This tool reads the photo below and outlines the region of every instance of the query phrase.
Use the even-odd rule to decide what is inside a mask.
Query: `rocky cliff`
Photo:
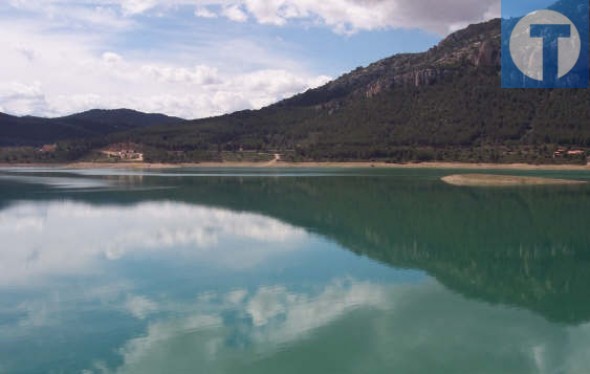
[[[280,103],[285,105],[300,104],[321,104],[352,95],[359,95],[371,98],[383,92],[399,87],[416,87],[429,86],[438,82],[451,80],[471,70],[482,70],[483,73],[497,75],[500,70],[501,43],[500,38],[500,20],[496,19],[485,23],[470,26],[464,29],[451,34],[437,45],[424,53],[412,54],[399,54],[372,64],[366,67],[357,69],[317,89],[309,91]]]

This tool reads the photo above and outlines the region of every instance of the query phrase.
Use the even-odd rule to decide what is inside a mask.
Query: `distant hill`
[[[275,150],[290,153],[299,160],[344,160],[373,159],[398,161],[419,161],[442,160],[504,162],[513,161],[546,162],[557,146],[590,148],[590,95],[588,90],[510,90],[500,88],[501,21],[498,19],[471,26],[450,35],[436,46],[423,53],[397,55],[353,71],[325,85],[257,111],[245,111],[214,118],[193,121],[175,128],[155,127],[132,132],[133,141],[168,151],[176,152],[254,150]]]
[[[60,147],[59,158],[75,159],[92,154],[93,150],[115,143],[131,142],[141,147],[147,161],[168,162],[218,160],[228,152],[248,152],[281,153],[283,160],[345,161],[350,160],[374,160],[394,162],[423,161],[501,162],[527,162],[532,163],[567,162],[586,163],[585,155],[571,159],[557,159],[553,157],[558,147],[590,150],[590,91],[578,89],[561,90],[543,89],[502,89],[500,85],[501,71],[501,21],[496,19],[457,31],[426,52],[396,55],[357,69],[321,87],[313,89],[260,110],[238,112],[218,117],[191,121],[172,126],[165,124],[145,127],[145,116],[134,122],[124,112],[110,117],[100,110],[54,120],[54,128],[40,126],[48,120],[28,118],[32,131],[20,126],[18,134],[9,136],[7,129],[0,129],[2,143],[34,142],[41,139],[85,138],[82,142],[70,142]]]
[[[185,120],[160,114],[149,114],[127,109],[119,109],[117,110],[94,110],[59,118],[44,118],[28,116],[18,117],[0,113],[0,146],[37,146],[67,139],[93,138],[117,132],[157,125],[169,125],[184,122]]]

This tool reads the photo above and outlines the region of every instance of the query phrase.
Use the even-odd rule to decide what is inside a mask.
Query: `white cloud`
[[[143,111],[158,112],[189,118],[201,118],[246,109],[256,109],[327,82],[329,77],[310,72],[309,67],[295,57],[285,57],[289,51],[272,51],[274,46],[245,36],[222,36],[223,32],[198,31],[199,40],[186,37],[195,31],[190,28],[163,31],[171,33],[165,41],[146,47],[134,47],[135,40],[128,39],[149,31],[155,20],[175,21],[177,15],[190,11],[200,18],[222,17],[239,23],[250,22],[278,26],[293,24],[307,28],[311,25],[328,28],[343,34],[382,29],[401,28],[416,28],[444,34],[460,26],[498,15],[499,0],[275,0],[40,0],[11,0],[0,6],[0,17],[3,29],[0,35],[0,48],[3,52],[0,74],[0,109],[13,114],[24,115],[58,116],[95,108],[111,109],[125,107]]]
[[[208,9],[208,7],[202,6],[197,6],[196,11],[195,9],[195,14],[197,17],[206,18],[217,18],[217,17],[216,13]]]
[[[51,21],[50,28],[54,29],[63,28],[74,28],[80,30],[107,28],[112,31],[117,30],[121,31],[132,27],[135,23],[129,17],[123,17],[118,8],[125,10],[141,9],[141,3],[148,1],[156,5],[161,1],[159,0],[132,0],[117,2],[118,7],[113,7],[114,1],[88,0],[72,0],[68,1],[58,0],[10,0],[8,5],[14,10],[27,13],[29,17],[33,17],[40,16]],[[8,15],[8,12],[3,15],[2,10],[7,10],[0,8],[0,16],[4,15]]]
[[[248,17],[248,15],[242,10],[240,5],[234,4],[235,5],[224,6],[222,11],[222,15],[233,21],[239,22],[243,22],[247,21]]]
[[[246,109],[256,109],[328,81],[329,77],[310,74],[294,62],[273,54],[257,44],[247,40],[220,41],[191,49],[185,53],[193,57],[183,61],[161,61],[134,54],[130,56],[108,48],[110,34],[44,32],[43,27],[35,24],[5,21],[5,31],[0,36],[0,47],[4,52],[0,80],[0,107],[11,114],[24,115],[59,116],[96,108],[115,109],[124,107],[149,112],[161,112],[186,118],[201,118]],[[190,66],[190,61],[201,60]],[[231,59],[240,59],[239,65]]]
[[[372,30],[393,28],[422,29],[444,35],[451,31],[452,25],[459,23],[473,23],[483,20],[491,6],[497,4],[500,0],[485,0],[481,1],[465,0],[329,0],[322,1],[298,0],[280,0],[274,10],[261,6],[262,0],[244,0],[247,5],[247,9],[261,22],[271,19],[275,19],[275,24],[291,20],[315,18],[325,25],[340,33],[351,33],[366,30]]]
[[[13,114],[24,115],[37,112],[43,112],[48,105],[47,101],[40,82],[36,81],[30,83],[14,82],[7,81],[9,82],[0,82],[0,104],[4,110]]]
[[[301,14],[298,8],[290,4],[285,4],[285,2],[279,1],[247,0],[244,3],[249,12],[251,12],[255,17],[257,21],[263,24],[282,25],[286,23],[288,18],[299,16]]]
[[[115,53],[111,52],[106,52],[102,55],[102,59],[105,63],[110,64],[117,64],[122,62],[123,60],[121,56]]]
[[[208,64],[200,64],[190,67],[168,63],[146,62],[127,59],[118,53],[107,51],[97,54],[83,46],[93,44],[90,37],[42,36],[22,29],[15,44],[14,39],[8,35],[0,38],[0,48],[6,51],[0,76],[0,105],[11,114],[53,116],[65,115],[98,107],[110,109],[126,107],[149,112],[161,112],[187,118],[207,117],[243,109],[256,109],[328,81],[329,77],[312,75],[299,71],[275,70],[262,67],[251,71],[232,71]]]
[[[484,20],[498,15],[499,0],[371,0],[272,0],[118,0],[110,0],[109,4],[121,6],[124,11],[130,13],[141,13],[157,7],[168,8],[175,6],[194,6],[198,17],[224,16],[231,20],[238,22],[245,22],[250,16],[261,24],[283,25],[291,21],[311,21],[331,28],[338,33],[350,33],[359,31],[392,28],[412,28],[423,29],[442,34],[452,31],[458,24],[467,24]]]
[[[31,62],[37,58],[38,56],[37,52],[33,48],[22,45],[16,45],[15,44],[14,49],[19,52],[30,62]]]
[[[220,78],[218,69],[216,68],[205,65],[199,65],[191,69],[167,66],[149,65],[143,65],[140,70],[147,75],[155,78],[162,82],[171,83],[181,83],[205,86],[215,84],[220,84],[224,81]]]
[[[130,14],[135,14],[142,13],[152,8],[158,4],[158,0],[120,0],[121,6],[125,13]]]
[[[108,3],[121,6],[124,11],[132,14],[144,12],[157,7],[164,9],[176,6],[194,6],[196,16],[203,17],[223,16],[233,21],[244,22],[251,17],[260,23],[280,26],[292,21],[310,21],[330,28],[339,33],[351,33],[360,31],[393,28],[410,28],[423,29],[441,34],[446,34],[459,24],[467,24],[480,21],[499,14],[495,11],[499,8],[500,0],[484,0],[480,1],[466,0],[327,0],[320,1],[310,0],[192,0],[113,0]]]

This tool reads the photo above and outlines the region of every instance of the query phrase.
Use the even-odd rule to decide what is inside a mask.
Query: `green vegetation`
[[[169,127],[156,127],[124,134],[132,141],[148,145],[156,149],[181,152],[199,151],[213,153],[243,149],[253,151],[277,150],[281,152],[292,152],[295,160],[338,161],[359,160],[377,160],[394,162],[431,161],[558,163],[586,163],[584,155],[554,159],[553,154],[559,146],[585,150],[590,148],[590,112],[586,104],[590,99],[588,92],[584,90],[572,91],[503,90],[499,88],[498,76],[474,71],[459,78],[426,87],[400,87],[371,98],[353,96],[337,106],[331,102],[326,108],[290,106],[286,103],[256,111],[246,112]]]
[[[184,122],[181,118],[170,117],[160,114],[148,114],[126,109],[117,110],[93,110],[65,117],[51,119],[27,116],[23,117],[16,117],[0,113],[0,146],[5,147],[39,146],[69,139],[82,139],[80,143],[84,143],[87,139],[98,138],[112,133],[147,127],[155,125],[164,125]],[[77,156],[72,153],[72,157]]]
[[[398,55],[355,70],[326,85],[257,111],[243,111],[223,116],[178,124],[144,127],[61,143],[55,159],[71,161],[89,157],[98,147],[121,142],[141,144],[144,149],[146,161],[160,162],[221,161],[226,153],[283,153],[288,161],[340,161],[369,160],[400,163],[407,162],[446,161],[503,163],[522,162],[535,164],[562,163],[586,163],[586,151],[590,149],[590,94],[588,90],[509,90],[500,88],[499,42],[500,22],[495,20],[467,28],[449,36],[437,46],[424,53]],[[559,147],[584,151],[573,156],[553,157]]]

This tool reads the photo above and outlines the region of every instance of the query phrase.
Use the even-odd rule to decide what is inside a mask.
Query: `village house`
[[[565,148],[559,148],[554,152],[553,156],[554,158],[571,157],[583,157],[587,153],[583,150],[576,149],[574,150],[568,150]]]
[[[116,145],[100,151],[108,157],[108,158],[113,159],[125,161],[140,162],[144,160],[143,154],[134,147],[130,145]]]
[[[57,145],[55,144],[46,144],[48,145],[43,145],[39,150],[40,153],[53,153],[56,151],[57,147]]]

